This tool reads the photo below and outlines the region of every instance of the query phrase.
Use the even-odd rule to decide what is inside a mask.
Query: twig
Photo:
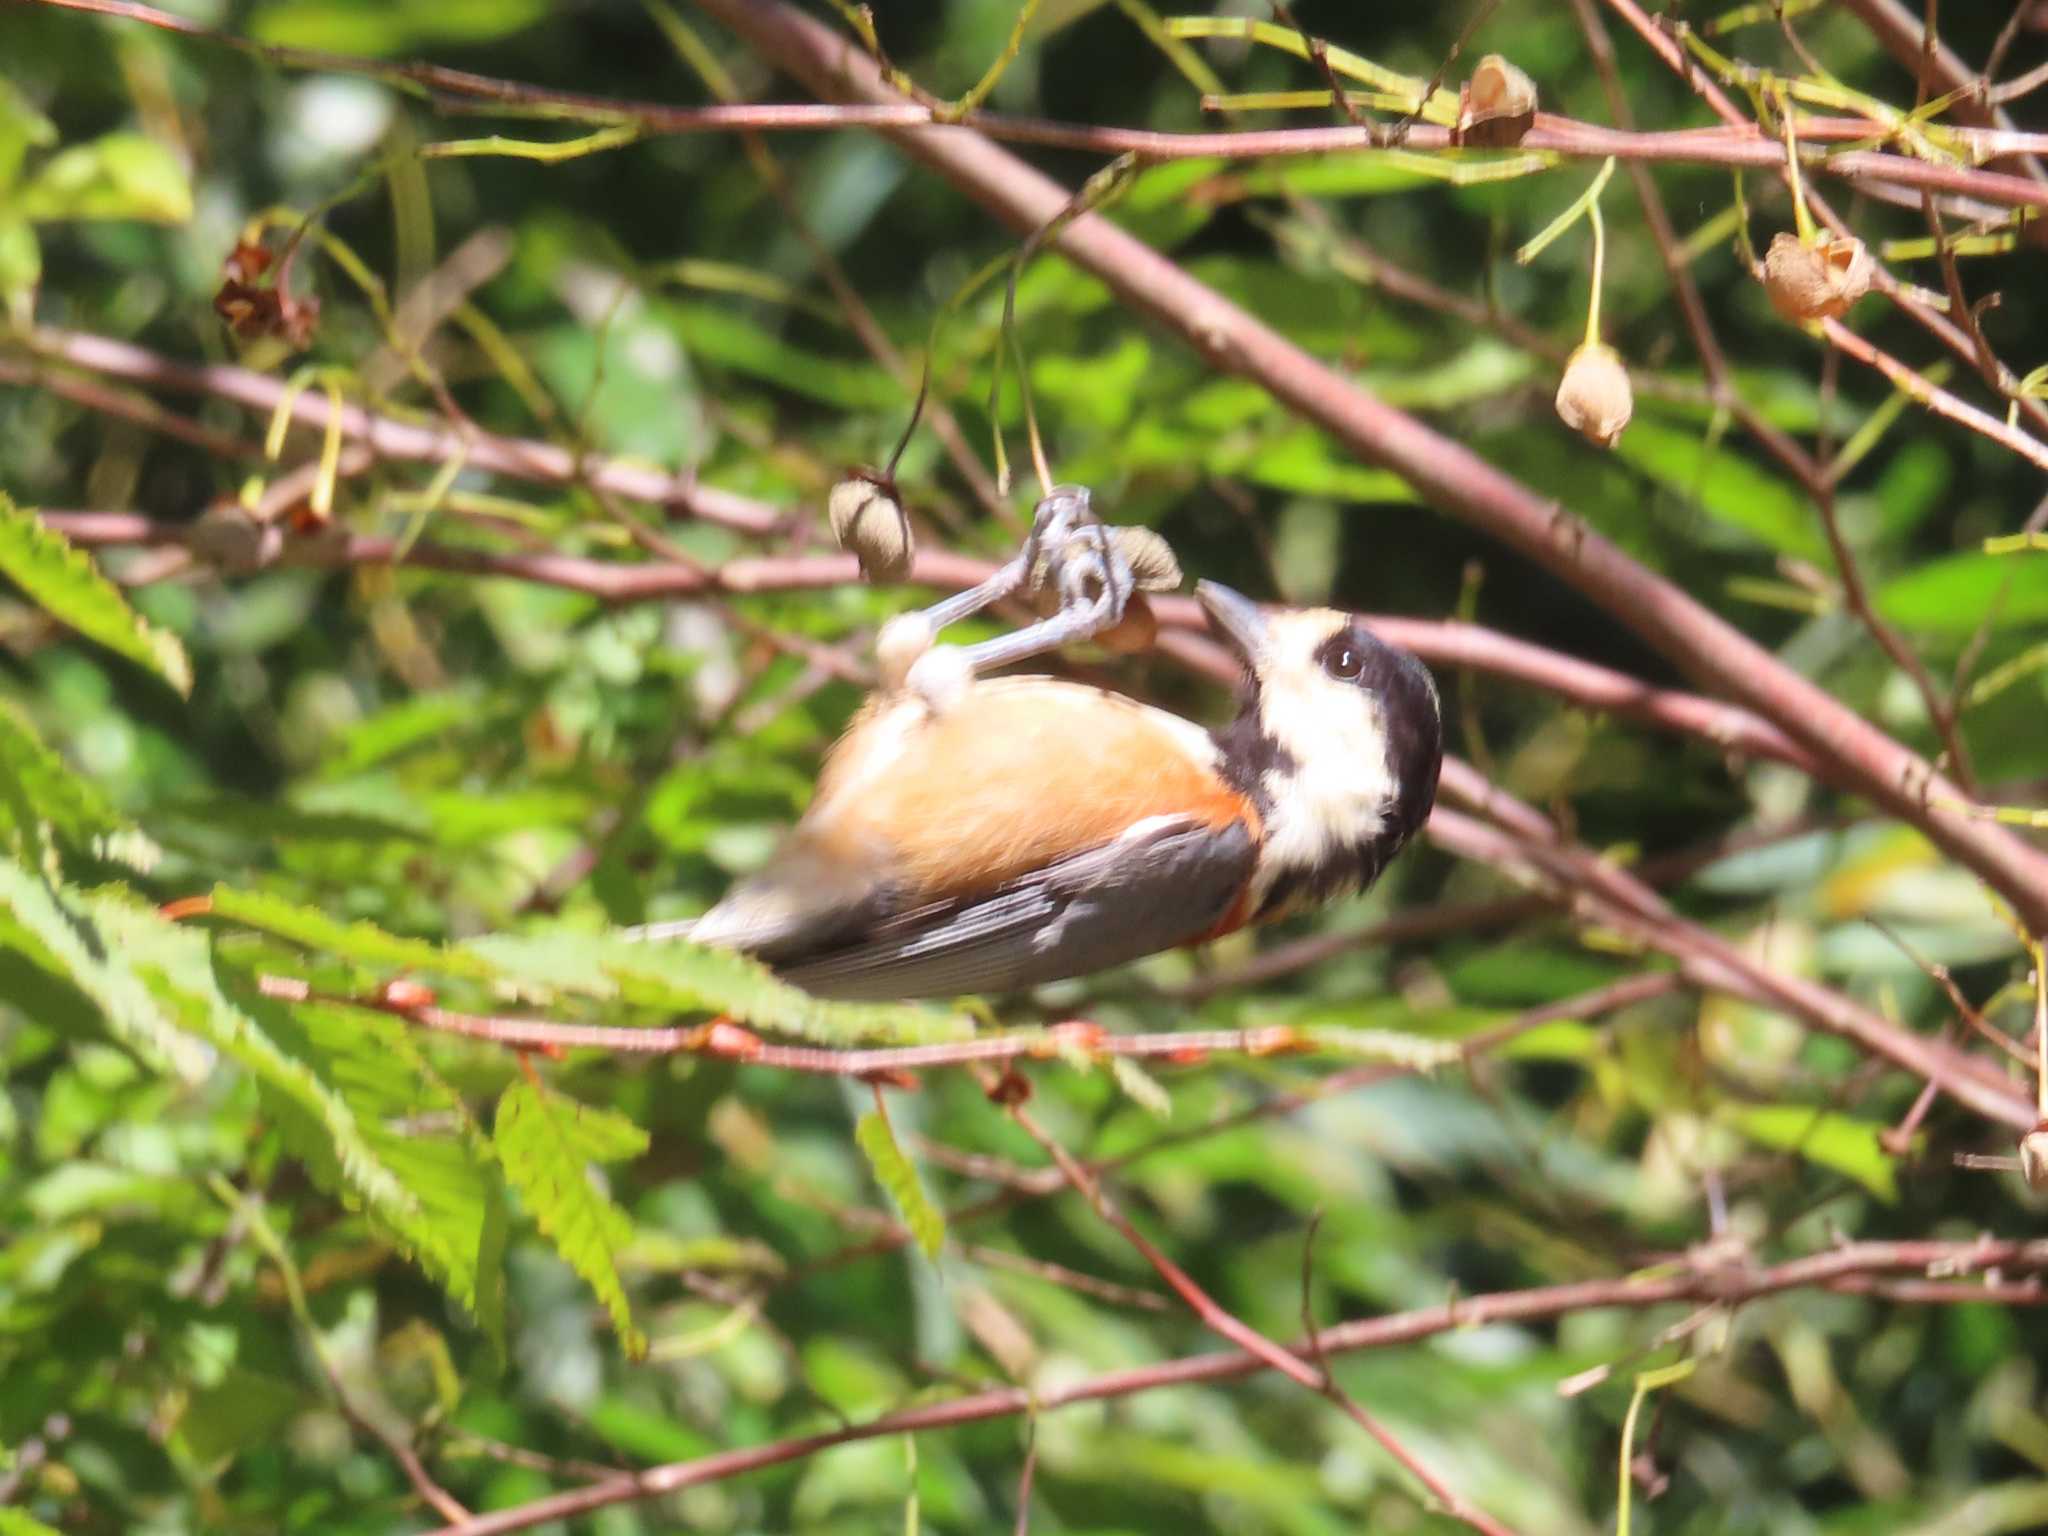
[[[1674,1303],[1739,1302],[1807,1287],[1861,1291],[1883,1283],[1932,1287],[1912,1299],[1946,1303],[1996,1298],[2018,1304],[2040,1304],[2048,1292],[2002,1284],[1960,1285],[1953,1279],[1913,1281],[1914,1272],[1957,1276],[1988,1271],[2033,1272],[2048,1267],[2048,1240],[1981,1239],[1956,1242],[1851,1243],[1765,1268],[1679,1265],[1651,1272],[1458,1298],[1454,1303],[1333,1325],[1293,1352],[1314,1348],[1331,1355],[1409,1343],[1461,1328],[1538,1320],[1605,1307],[1640,1308]],[[786,1464],[850,1442],[1057,1409],[1079,1403],[1120,1399],[1151,1390],[1239,1379],[1266,1369],[1264,1361],[1243,1351],[1226,1351],[1122,1370],[1035,1393],[1007,1386],[910,1408],[851,1428],[728,1450],[557,1494],[448,1525],[433,1536],[497,1536]]]
[[[302,1329],[341,1414],[359,1431],[377,1440],[396,1461],[422,1500],[443,1519],[459,1523],[473,1519],[467,1509],[434,1481],[412,1446],[363,1410],[348,1389],[309,1311],[300,1275],[281,1238],[271,1226],[256,1195],[245,1195],[217,1174],[210,1180],[215,1195],[245,1219],[248,1232],[279,1270],[291,1310]]]
[[[623,563],[548,552],[512,553],[446,545],[422,538],[401,551],[398,540],[336,531],[305,539],[278,539],[266,557],[276,563],[326,568],[387,564],[518,579],[584,592],[617,603],[725,593],[735,595],[853,585],[861,577],[852,555],[737,558],[712,567],[694,561]],[[1722,751],[1779,760],[1847,787],[1854,781],[1829,773],[1827,765],[1749,710],[1693,694],[1653,686],[1616,671],[1475,625],[1387,615],[1362,615],[1378,633],[1436,663],[1482,670],[1557,694],[1580,707],[1699,737]],[[96,548],[200,545],[206,534],[196,525],[158,521],[132,514],[55,510],[40,513],[46,523],[77,543]],[[1178,661],[1220,681],[1235,681],[1238,665],[1192,632],[1207,628],[1198,606],[1190,598],[1154,597],[1151,605],[1163,629],[1181,632],[1162,636],[1161,648]],[[990,563],[941,551],[919,551],[904,582],[959,590],[977,584],[994,570]]]
[[[361,74],[412,90],[443,111],[482,110],[631,127],[643,135],[860,129],[904,130],[959,124],[1001,141],[1114,156],[1133,152],[1149,160],[1200,157],[1268,158],[1381,148],[1379,128],[1350,126],[1227,133],[1176,133],[1057,122],[974,110],[956,116],[945,103],[894,98],[848,104],[734,104],[688,108],[546,88],[428,64],[398,63],[250,42],[127,0],[29,0],[46,6],[94,12],[153,25],[257,54],[283,67]],[[1634,135],[1540,112],[1518,149],[1594,160],[1614,157],[1762,168],[1781,163],[1780,151],[1731,108],[1726,115],[1733,130],[1696,129]],[[1849,151],[1829,157],[1819,168],[1839,177],[1973,197],[1988,203],[2019,207],[2048,206],[2048,193],[2025,177],[1874,151]],[[1883,126],[1856,117],[1802,122],[1801,135],[1817,141],[1851,142],[1873,137]],[[1408,151],[1458,149],[1455,129],[1418,123],[1405,138]],[[1995,143],[2034,149],[2048,143],[2045,136],[1997,132]],[[884,83],[883,66],[852,55],[842,63]],[[1984,130],[1950,129],[1965,145]],[[848,54],[842,39],[819,27],[839,54]]]
[[[1006,1106],[1012,1119],[1051,1156],[1066,1179],[1144,1258],[1208,1328],[1268,1366],[1313,1391],[1330,1398],[1436,1498],[1451,1517],[1488,1536],[1513,1536],[1508,1528],[1466,1500],[1367,1411],[1343,1394],[1327,1371],[1308,1364],[1301,1356],[1265,1338],[1220,1305],[1133,1224],[1097,1179],[1061,1145],[1042,1130],[1020,1103]]]

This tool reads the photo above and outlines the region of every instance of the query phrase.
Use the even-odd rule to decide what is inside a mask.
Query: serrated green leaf
[[[60,151],[45,162],[21,185],[14,200],[14,211],[33,222],[84,219],[134,220],[167,224],[188,222],[193,210],[191,186],[184,167],[168,148],[141,134],[118,131]]]
[[[729,1015],[742,1023],[828,1044],[919,1043],[966,1038],[973,1028],[966,1018],[915,1005],[835,1002],[817,999],[777,978],[761,963],[735,952],[675,942],[635,944],[611,937],[591,941],[597,961],[627,999],[652,1006]]]
[[[912,1163],[901,1149],[885,1116],[876,1110],[863,1114],[856,1126],[855,1139],[871,1165],[876,1178],[898,1208],[920,1249],[930,1258],[936,1259],[945,1240],[944,1216],[930,1200]]]
[[[165,921],[153,909],[111,892],[76,895],[79,914],[188,1050],[199,1051],[201,1042],[250,1076],[293,1150],[322,1185],[360,1209],[401,1249],[411,1254],[488,1328],[503,1315],[491,1311],[501,1272],[480,1278],[487,1200],[494,1184],[480,1135],[457,1096],[423,1067],[401,1024],[383,1015],[285,1003],[262,995],[254,978],[221,956],[202,931]],[[420,1130],[438,1119],[453,1131]]]
[[[364,1210],[381,1233],[420,1263],[459,1303],[487,1324],[498,1304],[488,1295],[498,1276],[480,1277],[481,1257],[489,1250],[489,1203],[496,1178],[488,1144],[459,1095],[424,1062],[402,1023],[380,1012],[314,1003],[284,1003],[262,996],[248,977],[216,953],[222,992],[293,1060],[302,1063],[343,1102],[360,1134],[353,1143],[330,1135],[331,1103],[312,1107],[280,1091],[265,1096],[288,1145],[324,1187]],[[363,1195],[376,1167],[400,1188],[400,1196],[375,1205]],[[369,1162],[351,1159],[365,1146]]]
[[[478,980],[492,980],[497,970],[479,952],[446,948],[424,940],[391,934],[366,921],[343,922],[318,909],[304,906],[266,892],[242,890],[220,885],[209,894],[211,915],[274,935],[326,956],[351,961],[376,969],[415,969]]]
[[[125,952],[99,929],[83,900],[10,858],[0,858],[0,905],[32,941],[33,947],[19,946],[29,959],[67,980],[95,1003],[112,1034],[152,1065],[192,1084],[204,1080],[212,1064],[207,1050],[167,1018],[162,1007],[129,966]],[[0,929],[0,942],[8,939],[8,930]]]
[[[189,694],[192,680],[189,662],[178,638],[143,621],[86,555],[0,491],[0,571],[47,612],[82,635],[156,672],[182,695]]]
[[[0,699],[0,814],[18,822],[24,814],[54,830],[60,837],[78,848],[97,848],[147,869],[154,848],[119,814],[90,778],[73,768],[43,742],[29,718],[9,702]],[[16,825],[15,832],[25,834],[29,828]]]
[[[525,1081],[514,1081],[500,1098],[493,1135],[507,1177],[561,1257],[586,1281],[605,1306],[627,1352],[636,1358],[646,1354],[647,1338],[635,1324],[618,1270],[619,1256],[634,1236],[631,1218],[593,1184],[588,1164],[636,1155],[647,1146],[645,1133],[620,1116],[553,1095]]]
[[[1895,1162],[1880,1140],[1886,1125],[1796,1105],[1761,1105],[1727,1110],[1726,1121],[1752,1140],[1775,1149],[1794,1152],[1808,1160],[1856,1180],[1886,1202],[1897,1201]]]

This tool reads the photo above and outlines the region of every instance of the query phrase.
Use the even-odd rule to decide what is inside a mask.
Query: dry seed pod
[[[1170,592],[1179,589],[1184,578],[1173,551],[1165,539],[1152,529],[1134,526],[1118,526],[1110,530],[1112,544],[1131,570],[1135,587],[1141,592]]]
[[[1853,237],[1829,237],[1810,245],[1788,230],[1775,235],[1764,260],[1764,287],[1773,306],[1781,316],[1796,324],[1840,317],[1869,289],[1874,265],[1864,244]]]
[[[1158,626],[1152,607],[1142,593],[1133,593],[1119,622],[1096,637],[1095,643],[1113,654],[1126,655],[1135,654],[1149,649],[1156,638]]]
[[[835,485],[828,500],[828,515],[834,535],[841,548],[855,553],[863,573],[870,581],[897,581],[908,573],[915,550],[914,537],[907,517],[891,485],[857,471]]]
[[[1618,353],[1600,342],[1584,342],[1571,354],[1556,396],[1555,407],[1562,421],[1601,446],[1613,447],[1632,415],[1633,401],[1628,375]]]
[[[1532,78],[1500,54],[1488,54],[1481,59],[1460,93],[1459,136],[1462,143],[1485,147],[1506,146],[1518,144],[1533,123],[1539,97]]]
[[[2024,1178],[2030,1188],[2038,1191],[2048,1189],[2048,1121],[2044,1121],[2019,1140],[2019,1165]]]

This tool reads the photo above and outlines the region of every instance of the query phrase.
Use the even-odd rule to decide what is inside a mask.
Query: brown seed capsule
[[[1539,97],[1532,78],[1500,54],[1484,55],[1460,93],[1460,111],[1457,130],[1460,143],[1485,147],[1507,146],[1519,143],[1533,123]]]
[[[2030,1188],[2038,1191],[2048,1189],[2048,1121],[2043,1121],[2019,1141],[2019,1162],[2021,1171]]]
[[[1111,542],[1130,568],[1135,586],[1139,592],[1169,592],[1179,589],[1184,579],[1175,555],[1165,538],[1150,528],[1134,526],[1118,526],[1110,530]]]
[[[841,548],[855,553],[863,574],[871,581],[898,581],[908,573],[915,550],[915,540],[907,517],[891,486],[856,473],[835,485],[828,500],[828,515],[834,535]]]
[[[1830,237],[1808,244],[1788,230],[1775,235],[1764,260],[1764,287],[1773,306],[1782,317],[1796,324],[1840,317],[1869,289],[1874,265],[1864,244],[1853,237]]]
[[[1555,407],[1562,421],[1596,443],[1610,448],[1615,444],[1632,415],[1633,399],[1627,372],[1618,353],[1600,342],[1584,342],[1571,354],[1556,396]]]
[[[1124,614],[1116,624],[1096,637],[1096,643],[1113,654],[1126,655],[1139,653],[1150,648],[1156,638],[1158,626],[1152,607],[1142,593],[1134,593],[1128,601]]]

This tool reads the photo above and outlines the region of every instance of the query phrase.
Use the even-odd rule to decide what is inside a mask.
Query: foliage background
[[[963,1070],[887,1094],[894,1133],[951,1223],[936,1261],[909,1244],[855,1139],[864,1085],[701,1056],[537,1058],[415,1031],[387,1012],[262,995],[264,974],[357,1000],[422,977],[451,1005],[632,1025],[726,1011],[833,1043],[957,1035],[947,1011],[806,1011],[736,968],[626,956],[607,929],[697,911],[768,850],[853,707],[872,625],[918,596],[869,586],[623,605],[532,582],[378,565],[240,570],[129,548],[98,557],[192,679],[80,569],[12,520],[1,618],[7,863],[0,925],[0,1531],[394,1531],[440,1525],[391,1447],[416,1446],[435,1484],[471,1510],[508,1508],[596,1474],[782,1438],[1003,1380],[1044,1387],[1214,1348],[1131,1249],[1070,1190],[973,1209],[1047,1160]],[[659,549],[702,563],[819,546],[823,494],[845,465],[886,455],[915,385],[864,351],[820,268],[828,256],[913,364],[941,305],[1010,240],[973,206],[864,131],[768,137],[801,228],[732,135],[677,135],[550,163],[509,156],[422,159],[421,144],[495,131],[533,141],[582,131],[444,115],[372,78],[295,69],[145,26],[13,5],[0,10],[0,486],[25,508],[139,512],[177,524],[323,453],[320,433],[291,432],[278,465],[185,440],[48,387],[51,333],[90,333],[329,386],[399,415],[439,408],[379,313],[463,250],[502,256],[422,356],[483,428],[683,470],[795,514],[767,540],[678,516]],[[1881,1142],[1920,1084],[1782,1016],[1685,986],[1600,1017],[1561,1017],[1483,1059],[1211,1128],[1333,1071],[1330,1060],[1227,1054],[1139,1079],[1083,1063],[1032,1065],[1033,1115],[1078,1157],[1160,1146],[1114,1171],[1123,1204],[1224,1306],[1273,1337],[1322,1322],[1698,1259],[1762,1263],[1848,1240],[2027,1237],[2044,1205],[2018,1178],[1950,1166],[2011,1138],[1942,1101],[1902,1157]],[[1584,328],[1584,229],[1522,269],[1510,255],[1585,186],[1590,164],[1459,187],[1360,157],[1152,169],[1112,214],[1221,292],[1551,496],[1929,757],[1940,747],[1917,692],[1847,608],[1812,499],[1714,411],[1626,179],[1609,190],[1605,329],[1638,374],[1637,418],[1612,456],[1572,438],[1550,412],[1557,357]],[[1698,1368],[1644,1409],[1642,1530],[1994,1533],[2048,1522],[2042,1323],[2021,1304],[1805,1289],[1713,1311],[1588,1309],[1346,1357],[1337,1378],[1464,1496],[1525,1532],[1611,1529],[1633,1372],[1688,1355]],[[1044,256],[1019,283],[1019,333],[1057,473],[1170,538],[1187,568],[1268,596],[1478,623],[1666,685],[1670,664],[1553,576],[1469,532]],[[2025,951],[1978,882],[1913,831],[1803,775],[1440,665],[1458,753],[1616,858],[1655,858],[1768,832],[1673,887],[1678,906],[1769,964],[1820,978],[1921,1034],[1950,1026],[1950,1000],[1879,919],[2019,1041],[2031,1020]],[[1333,1403],[1269,1375],[846,1447],[589,1517],[601,1532],[990,1530],[1027,1516],[1036,1532],[1437,1530],[1454,1527]],[[1005,1025],[1086,1017],[1113,1031],[1344,1024],[1452,1041],[1664,963],[1557,914],[1362,948],[1255,985],[1210,984],[1279,942],[1518,893],[1508,870],[1417,847],[1368,899],[1309,921],[1003,1006]],[[1987,554],[2040,500],[2040,473],[1982,437],[1906,410],[1842,482],[1839,516],[1875,602],[1942,678],[2004,679],[1961,717],[1988,799],[2035,804],[2048,774],[2048,554]],[[685,104],[714,98],[655,14],[629,5],[196,0],[180,13],[263,42],[436,62],[562,89]],[[342,479],[333,518],[351,531],[630,561],[650,508],[465,469],[436,501],[432,465],[384,462]],[[1202,128],[1198,94],[1122,5],[1049,4],[989,105],[1079,123]],[[1892,391],[1775,318],[1722,233],[1692,263],[1743,400],[1800,441],[1850,439]],[[270,208],[322,215],[294,276],[321,304],[310,353],[230,336],[210,306],[237,235]],[[887,4],[877,19],[893,59],[942,96],[964,91],[1004,46],[1011,0]],[[1569,117],[1608,120],[1572,7],[1518,3],[1487,19],[1471,50],[1508,53]],[[1402,70],[1433,73],[1468,10],[1303,3],[1302,25]],[[999,558],[1008,540],[926,430],[899,471],[931,544]],[[2048,333],[2037,246],[1964,264],[1988,337],[2023,374]],[[984,457],[1001,292],[983,289],[940,336],[934,388]],[[1907,105],[1913,86],[1848,8],[1823,8],[1798,31],[1842,81]],[[1331,232],[1521,323],[1476,326],[1361,281]],[[1693,92],[1625,37],[1621,77],[1645,126],[1703,121]],[[1079,665],[1213,719],[1216,690],[1158,656]],[[1726,167],[1672,164],[1656,174],[1683,237],[1730,205]],[[1268,49],[1204,50],[1231,90],[1314,86],[1313,73]],[[801,98],[702,16],[681,13],[746,97]],[[1930,363],[1926,337],[1875,299],[1853,323],[1896,355]],[[1944,39],[1982,60],[2008,8],[1946,7]],[[212,433],[260,446],[263,414],[164,395]],[[1802,68],[1764,9],[1726,41],[1760,64]],[[1920,211],[1855,199],[1852,220],[1872,240],[1924,235]],[[1747,182],[1757,242],[1792,218],[1780,187]],[[152,906],[218,889],[212,915],[174,924]],[[98,613],[131,659],[51,621]],[[1102,157],[1026,152],[1071,186]],[[1611,1361],[1612,1378],[1567,1398],[1559,1381]],[[2029,25],[2008,69],[2044,56]]]

